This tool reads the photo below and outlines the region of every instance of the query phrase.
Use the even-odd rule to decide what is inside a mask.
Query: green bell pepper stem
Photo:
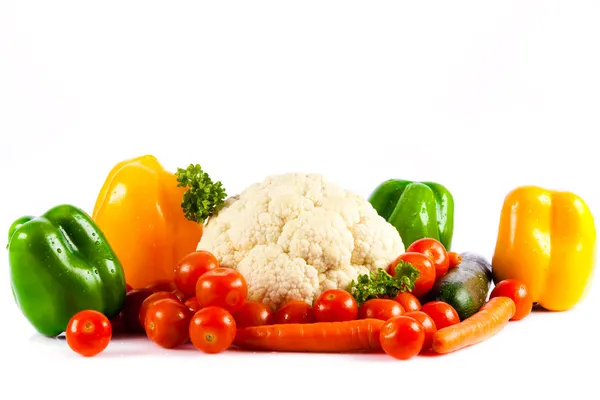
[[[71,317],[80,311],[89,309],[101,312],[111,319],[119,313],[124,302],[126,293],[125,275],[121,264],[101,231],[89,216],[82,210],[71,205],[60,205],[49,210],[40,217],[25,216],[15,221],[10,228],[8,249],[11,287],[17,304],[24,315],[39,333],[52,338],[64,332]]]
[[[397,229],[406,248],[415,241],[422,238],[433,238],[440,241],[446,249],[450,251],[454,225],[454,201],[450,192],[442,184],[431,182],[415,182],[406,180],[390,179],[379,185],[369,197],[370,202],[380,215]]]

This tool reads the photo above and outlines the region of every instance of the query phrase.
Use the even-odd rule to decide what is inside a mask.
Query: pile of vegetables
[[[403,361],[422,353],[450,353],[492,338],[510,322],[526,318],[536,306],[552,311],[566,311],[582,301],[589,290],[595,263],[596,234],[593,216],[583,200],[574,194],[533,187],[519,187],[507,195],[501,214],[496,248],[491,263],[478,253],[451,250],[454,222],[454,200],[449,190],[438,183],[391,179],[378,185],[368,200],[332,184],[319,175],[298,173],[272,176],[229,198],[221,181],[214,181],[198,164],[170,173],[151,155],[118,163],[109,173],[90,215],[74,205],[58,205],[40,216],[25,216],[16,220],[9,229],[8,253],[12,291],[18,308],[40,334],[51,337],[65,334],[70,349],[84,356],[95,356],[106,349],[114,335],[143,335],[157,345],[170,350],[190,343],[198,350],[212,354],[233,348],[250,351],[311,352],[381,352]]]

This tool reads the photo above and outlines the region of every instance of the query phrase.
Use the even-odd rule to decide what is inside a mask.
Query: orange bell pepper
[[[526,285],[535,303],[550,311],[562,311],[570,309],[585,298],[589,290],[595,265],[596,247],[596,231],[593,217],[588,207],[582,199],[573,193],[556,191],[530,186],[516,188],[506,196],[501,214],[497,241],[492,262],[492,268],[495,283],[507,279],[517,279]]]
[[[155,157],[148,155],[120,162],[110,172],[97,198],[93,212],[92,218],[103,232],[123,266],[127,283],[134,288],[144,287],[154,282],[164,280],[173,281],[175,266],[187,254],[195,250],[203,232],[203,225],[187,219],[182,208],[182,201],[186,188],[179,187],[176,175],[165,170]]]

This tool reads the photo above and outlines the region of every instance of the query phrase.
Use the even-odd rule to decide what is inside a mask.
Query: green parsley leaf
[[[378,269],[377,273],[371,272],[359,276],[356,281],[351,282],[349,291],[355,298],[359,306],[363,303],[370,299],[387,297],[394,298],[401,292],[412,291],[416,281],[420,275],[420,271],[410,263],[400,260],[395,269],[395,277],[391,276],[385,269]]]
[[[225,189],[220,181],[214,182],[199,164],[190,164],[186,169],[178,168],[176,174],[178,182],[178,187],[187,187],[187,191],[184,194],[181,206],[187,219],[202,224],[206,221],[205,220],[217,211],[222,206],[227,195]]]

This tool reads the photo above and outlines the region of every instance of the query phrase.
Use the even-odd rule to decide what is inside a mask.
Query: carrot
[[[448,252],[447,255],[448,255],[449,263],[449,267],[451,267],[458,266],[462,261],[462,257],[459,253],[453,252]]]
[[[235,337],[234,344],[243,349],[259,351],[304,352],[319,352],[323,353],[346,352],[373,351],[381,350],[379,338],[380,332],[385,321],[376,319],[363,319],[339,322],[320,322],[304,324],[280,324],[249,327],[238,329]]]
[[[449,353],[486,340],[498,333],[505,327],[516,311],[515,303],[509,297],[496,297],[489,300],[477,313],[457,324],[448,326],[439,330],[434,334],[432,348],[435,353]]]

